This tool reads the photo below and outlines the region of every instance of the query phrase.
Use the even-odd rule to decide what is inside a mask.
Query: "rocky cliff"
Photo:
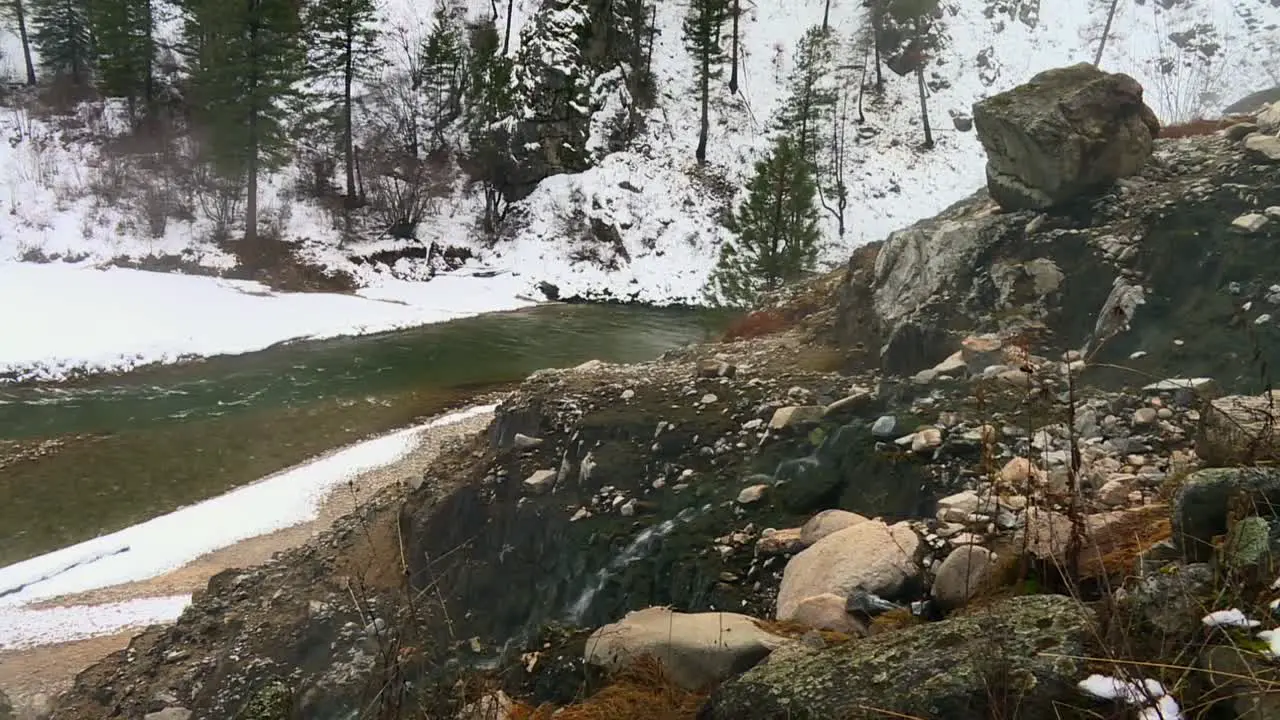
[[[574,705],[629,659],[657,656],[686,693],[713,690],[693,703],[704,720],[828,717],[1094,717],[1120,711],[1123,701],[1080,690],[1092,657],[1134,657],[1157,663],[1236,669],[1210,678],[1160,675],[1160,691],[1127,700],[1135,711],[1202,702],[1227,717],[1243,717],[1271,697],[1239,681],[1268,669],[1199,622],[1210,608],[1264,613],[1276,532],[1274,470],[1238,468],[1275,458],[1270,396],[1240,396],[1266,386],[1276,338],[1269,311],[1280,301],[1280,263],[1273,215],[1280,215],[1275,129],[1265,114],[1212,135],[1156,141],[1140,168],[1114,163],[1109,179],[1084,164],[1054,170],[1091,174],[1086,183],[1042,177],[1046,185],[1089,189],[1036,210],[1000,209],[986,190],[855,255],[845,270],[777,301],[765,314],[793,328],[764,336],[685,349],[648,364],[538,372],[504,401],[490,430],[433,467],[417,488],[384,496],[311,545],[263,567],[220,574],[174,627],[152,629],[80,677],[54,718],[182,718],[528,717],[532,707]],[[1066,122],[1038,137],[1068,144],[1101,125]]]

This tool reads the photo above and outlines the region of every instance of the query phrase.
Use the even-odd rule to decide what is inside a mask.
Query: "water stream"
[[[0,387],[0,566],[106,533],[219,494],[343,444],[400,427],[463,403],[480,391],[505,387],[542,368],[571,366],[592,359],[626,363],[652,359],[671,348],[704,340],[724,327],[724,313],[615,306],[553,306],[482,316],[401,332],[281,346],[261,352],[58,386]]]

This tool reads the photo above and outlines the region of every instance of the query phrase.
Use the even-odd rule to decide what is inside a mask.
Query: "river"
[[[707,339],[724,328],[725,313],[618,306],[547,305],[511,313],[491,314],[399,332],[286,345],[246,355],[224,357],[70,384],[0,388],[0,567],[109,532],[222,493],[340,445],[405,425],[460,404],[478,393],[502,388],[541,368],[572,366],[591,359],[628,363],[652,359],[668,349]]]

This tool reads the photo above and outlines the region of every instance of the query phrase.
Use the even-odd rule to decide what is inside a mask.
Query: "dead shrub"
[[[513,717],[528,720],[642,720],[694,720],[707,695],[683,689],[670,678],[657,660],[651,657],[643,657],[627,669],[614,676],[610,684],[582,702],[560,708],[545,706],[531,709],[526,706],[518,708]]]
[[[775,310],[761,310],[751,312],[732,321],[723,336],[723,341],[730,341],[755,338],[780,333],[792,327],[794,323],[781,313]]]
[[[1165,139],[1171,139],[1206,136],[1236,124],[1240,120],[1235,118],[1208,119],[1196,118],[1185,122],[1167,126],[1161,128],[1158,137]]]

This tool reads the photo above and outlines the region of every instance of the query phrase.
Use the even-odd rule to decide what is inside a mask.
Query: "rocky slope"
[[[858,253],[843,271],[780,299],[754,321],[792,323],[784,333],[680,350],[652,363],[539,372],[504,401],[487,433],[441,460],[407,496],[388,494],[319,541],[263,567],[220,574],[174,627],[152,629],[81,676],[53,718],[306,718],[491,716],[514,717],[514,702],[568,704],[597,688],[600,673],[649,652],[689,688],[719,682],[698,715],[707,720],[906,715],[925,717],[1092,717],[1120,710],[1077,689],[1087,673],[1116,671],[1079,658],[1104,657],[1235,668],[1235,677],[1268,670],[1198,622],[1207,609],[1265,610],[1277,481],[1273,470],[1229,468],[1275,457],[1269,399],[1219,395],[1259,390],[1276,342],[1267,309],[1280,301],[1276,247],[1277,128],[1266,114],[1217,134],[1155,143],[1146,162],[1116,170],[1103,187],[1040,210],[1002,209],[984,192]],[[1200,702],[1235,718],[1270,696],[1200,676],[1159,676],[1188,706]],[[1050,105],[1025,113],[1023,153],[1051,142],[1085,143],[1105,126]],[[1016,161],[1002,172],[1029,186],[1037,179]],[[1126,79],[1085,73],[1076,87]],[[1101,92],[1080,111],[1098,113],[1110,108]],[[750,636],[723,644],[725,622]],[[681,613],[629,613],[664,604]],[[1174,701],[1162,691],[1134,705]]]

